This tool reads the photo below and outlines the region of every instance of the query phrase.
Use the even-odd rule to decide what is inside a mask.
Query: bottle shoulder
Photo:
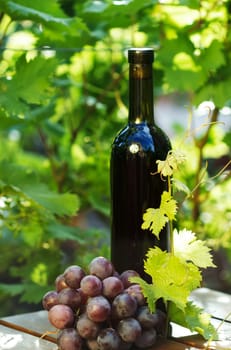
[[[137,136],[142,136],[142,135],[146,137],[150,135],[152,131],[152,127],[147,123],[146,122],[138,123],[130,122],[121,130],[120,130],[115,139],[115,140],[119,139],[136,137]]]
[[[163,130],[158,127],[154,124],[150,124],[146,122],[134,123],[130,122],[119,132],[115,139],[113,143],[113,147],[125,148],[131,144],[135,142],[140,144],[145,149],[150,149],[154,151],[156,148],[161,147],[167,150],[171,149],[170,141],[167,136],[163,131]]]

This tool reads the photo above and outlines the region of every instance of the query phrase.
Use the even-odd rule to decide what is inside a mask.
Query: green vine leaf
[[[197,239],[195,234],[191,231],[184,229],[178,232],[175,228],[173,233],[174,237],[174,254],[183,261],[191,261],[197,266],[201,268],[211,267],[215,267],[214,263],[212,262],[212,258],[210,252],[210,248],[206,246],[205,242]]]
[[[158,238],[159,238],[159,234],[165,225],[169,220],[174,220],[177,209],[177,205],[175,200],[173,198],[169,192],[165,191],[162,194],[160,208],[155,209],[153,208],[148,208],[144,214],[143,217],[143,223],[141,227],[143,229],[150,229],[153,234]]]
[[[153,234],[158,238],[159,238],[159,234],[160,232],[168,221],[168,218],[160,208],[154,209],[155,208],[150,208],[148,209],[147,209],[143,216],[143,219],[144,221],[141,227],[143,230],[148,229],[150,229]]]
[[[144,280],[142,278],[138,277],[134,276],[136,277],[130,277],[129,280],[130,281],[133,283],[139,284],[146,299],[150,310],[151,312],[155,312],[156,308],[156,302],[158,299],[155,288],[153,285],[149,284]]]
[[[143,290],[144,294],[148,301],[150,299],[149,295],[151,294],[155,296],[155,300],[162,298],[165,302],[170,301],[174,302],[177,306],[179,308],[183,310],[186,306],[187,300],[192,290],[193,289],[199,287],[202,277],[198,268],[190,262],[184,262],[176,256],[172,254],[155,247],[156,248],[150,248],[147,253],[147,258],[144,262],[144,269],[147,274],[151,276],[152,282],[149,287],[145,286]],[[148,306],[152,308],[152,305]]]
[[[179,310],[173,302],[169,306],[169,316],[172,322],[176,323],[182,326],[187,328],[193,332],[196,332],[201,335],[207,340],[212,339],[217,339],[217,331],[211,323],[211,316],[202,309],[190,301],[186,305],[185,310]]]
[[[77,196],[68,192],[60,194],[52,191],[44,184],[38,183],[35,188],[31,186],[28,187],[24,186],[24,193],[31,199],[36,202],[47,210],[54,214],[62,216],[65,215],[74,215],[77,211],[79,207],[79,200]]]
[[[32,8],[31,5],[28,1],[24,1],[21,3],[17,3],[14,1],[9,1],[1,0],[0,3],[6,13],[7,13],[14,19],[23,20],[27,19],[32,20],[36,22],[42,23],[46,25],[51,26],[55,24],[59,25],[60,30],[66,27],[70,26],[74,19],[66,17],[59,7],[55,1],[43,3],[44,2],[36,2]],[[85,25],[84,27],[82,23],[82,25],[85,30]]]
[[[185,162],[186,158],[185,154],[182,152],[178,150],[170,150],[165,160],[164,161],[160,160],[158,160],[156,161],[157,165],[157,172],[161,174],[164,177],[168,176],[172,176],[175,170],[177,170],[179,165]]]
[[[169,192],[164,191],[161,197],[161,201],[160,208],[167,216],[169,220],[174,220],[177,210],[177,204],[175,199],[173,199],[173,198]]]
[[[73,215],[78,211],[80,204],[80,200],[78,196],[69,192],[63,193],[58,193],[50,189],[47,184],[41,182],[36,173],[21,166],[14,164],[10,164],[4,160],[0,162],[2,170],[1,174],[0,189],[7,196],[17,196],[27,203],[27,207],[34,207],[42,209],[48,214],[63,216],[69,216]]]
[[[27,62],[25,54],[18,59],[16,66],[16,72],[11,80],[1,79],[0,82],[0,89],[1,93],[0,98],[1,107],[13,115],[21,115],[28,111],[29,104],[33,104],[40,105],[47,102],[53,91],[50,86],[50,78],[54,72],[57,62],[55,58],[47,59],[39,56]]]

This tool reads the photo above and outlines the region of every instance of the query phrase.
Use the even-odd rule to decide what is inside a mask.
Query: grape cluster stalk
[[[111,261],[101,256],[95,258],[91,261],[87,272],[83,270],[80,266],[74,265],[67,267],[65,271],[56,278],[55,283],[55,289],[47,292],[43,297],[42,302],[44,309],[48,311],[48,316],[49,322],[58,330],[57,343],[59,350],[125,350],[133,348],[142,349],[152,346],[156,343],[158,335],[163,335],[165,329],[166,315],[161,311],[157,309],[154,314],[150,312],[140,287],[138,284],[131,283],[129,279],[133,276],[139,276],[137,272],[133,270],[127,270],[120,274],[115,270]]]

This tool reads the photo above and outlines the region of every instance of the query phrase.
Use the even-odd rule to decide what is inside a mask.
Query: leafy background
[[[0,285],[1,315],[17,313],[41,308],[41,298],[45,291],[53,288],[55,278],[67,265],[78,263],[85,267],[93,256],[102,254],[109,257],[110,225],[109,161],[111,143],[117,131],[126,123],[127,111],[128,76],[126,54],[126,48],[133,46],[150,46],[155,48],[155,101],[161,101],[164,106],[172,100],[187,112],[181,117],[172,110],[170,115],[158,116],[157,120],[164,129],[168,130],[171,122],[170,136],[174,146],[185,149],[189,160],[178,178],[194,193],[185,200],[185,193],[180,191],[175,194],[182,208],[176,225],[193,230],[213,248],[215,261],[219,265],[215,272],[206,271],[204,285],[230,292],[231,278],[230,271],[231,211],[228,193],[231,189],[230,166],[220,176],[216,176],[230,159],[231,140],[230,119],[230,44],[231,1],[170,0],[166,1],[144,0],[100,0],[88,1],[82,0],[38,1],[20,0],[14,1],[0,0],[0,166]],[[182,143],[190,117],[192,121],[187,139]],[[202,186],[196,186],[203,176]]]

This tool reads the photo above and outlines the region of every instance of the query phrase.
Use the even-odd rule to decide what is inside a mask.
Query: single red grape
[[[74,314],[72,310],[69,306],[65,305],[57,304],[58,305],[54,305],[48,312],[48,318],[51,324],[55,327],[59,329],[69,328],[73,326],[75,319]]]
[[[95,258],[90,262],[89,266],[89,270],[90,274],[95,275],[101,279],[102,280],[107,277],[111,276],[114,272],[114,268],[112,263],[107,259],[101,256]]]
[[[70,265],[64,272],[64,276],[66,284],[71,288],[77,289],[80,287],[80,283],[85,274],[84,270],[79,266],[77,265]]]

